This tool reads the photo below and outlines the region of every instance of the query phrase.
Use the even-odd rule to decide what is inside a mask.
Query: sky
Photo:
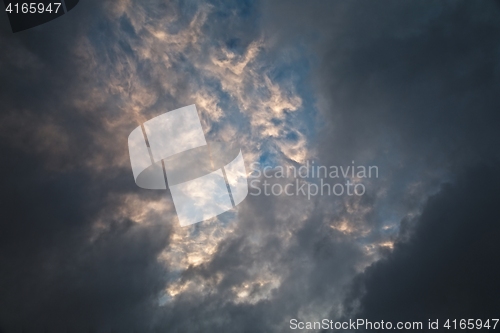
[[[500,221],[497,215],[500,183],[500,1],[298,1],[294,0],[248,1],[81,0],[73,10],[49,23],[13,34],[6,15],[0,15],[0,203],[0,332],[290,332],[290,319],[301,321],[368,319],[374,321],[414,321],[497,318],[500,307]],[[127,143],[130,132],[152,117],[195,103],[207,141],[240,146],[250,179],[284,186],[293,179],[254,172],[254,166],[271,170],[308,166],[377,166],[377,177],[347,177],[365,187],[364,195],[251,195],[236,207],[218,217],[181,228],[170,192],[141,189],[134,182]],[[317,176],[298,179],[303,184],[321,184]]]

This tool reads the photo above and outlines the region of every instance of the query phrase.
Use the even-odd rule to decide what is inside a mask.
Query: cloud
[[[498,3],[442,2],[425,3],[388,1],[382,2],[309,2],[307,6],[295,1],[281,2],[265,2],[265,24],[276,46],[283,47],[294,41],[318,60],[311,72],[320,118],[325,124],[317,137],[320,143],[315,149],[316,157],[326,165],[347,164],[354,160],[358,163],[378,165],[381,176],[377,183],[369,216],[362,225],[370,225],[372,232],[367,235],[367,252],[376,244],[387,247],[381,258],[389,255],[388,260],[375,265],[359,278],[359,287],[369,288],[365,298],[362,289],[354,294],[351,304],[359,304],[360,316],[370,315],[372,319],[381,320],[383,315],[395,319],[411,318],[411,312],[416,316],[441,316],[444,310],[437,307],[450,305],[442,299],[433,306],[425,297],[453,297],[445,286],[442,293],[429,281],[418,282],[421,273],[424,280],[432,276],[430,265],[439,265],[430,261],[425,242],[411,237],[430,237],[430,230],[423,236],[419,236],[420,225],[428,225],[426,211],[439,209],[426,205],[426,199],[437,193],[443,202],[459,196],[458,190],[441,190],[442,183],[459,181],[468,184],[476,177],[465,171],[474,166],[494,165],[499,159],[497,147],[500,141],[497,128],[499,99],[496,90],[499,82],[498,61],[499,51],[495,43],[498,38]],[[471,223],[457,212],[482,214],[484,207],[472,198],[470,203],[443,204],[439,221],[440,227]],[[450,240],[450,253],[461,253],[460,235],[453,234],[456,239]],[[445,268],[436,267],[441,275],[450,274],[455,269],[445,262],[445,258],[437,256]],[[454,285],[458,294],[473,293],[472,284]],[[452,312],[464,315],[471,309],[461,300]],[[345,232],[350,230],[350,223],[339,219],[334,228]],[[488,183],[483,199],[498,197]],[[487,315],[486,306],[479,306],[476,315]],[[412,284],[401,281],[407,273],[412,275]],[[372,238],[376,234],[392,236],[378,241]],[[487,255],[483,247],[477,246],[478,256]],[[442,232],[433,241],[439,245],[439,238],[447,239]],[[417,297],[415,308],[410,309],[412,296]],[[408,251],[403,254],[404,242],[409,240]],[[412,295],[399,293],[399,285]],[[444,279],[435,276],[437,283],[445,284]],[[489,265],[481,262],[481,270],[487,270]],[[481,278],[474,276],[472,280],[479,282]],[[393,247],[394,257],[389,256]],[[389,302],[386,309],[383,300]],[[406,272],[404,267],[413,267]],[[349,315],[358,315],[354,310]],[[457,278],[446,275],[451,280]]]
[[[56,21],[12,36],[6,21],[0,22],[0,77],[0,128],[3,180],[0,197],[7,204],[0,227],[0,327],[5,330],[34,329],[61,331],[76,328],[98,332],[134,330],[139,331],[287,331],[290,318],[317,320],[324,317],[341,318],[349,308],[372,315],[377,284],[371,277],[400,270],[399,253],[405,248],[414,262],[430,260],[418,235],[429,234],[425,226],[442,216],[442,228],[468,225],[464,218],[492,208],[486,192],[466,203],[464,190],[477,190],[470,181],[478,173],[491,180],[488,191],[496,184],[495,175],[482,169],[442,191],[441,184],[454,179],[470,165],[485,164],[498,158],[497,104],[498,60],[498,7],[493,3],[454,2],[429,6],[418,3],[384,2],[250,2],[238,1],[201,3],[126,0],[122,1],[85,1]],[[196,102],[208,142],[226,141],[241,146],[248,166],[258,160],[262,166],[302,166],[308,159],[322,165],[378,165],[381,177],[366,180],[367,194],[362,197],[326,197],[249,196],[237,209],[186,229],[179,226],[169,192],[146,191],[135,187],[127,151],[128,133],[149,118]],[[459,241],[465,241],[461,232],[447,242],[451,249],[435,260],[443,260],[460,251]],[[366,287],[367,293],[357,291],[356,286]],[[270,179],[283,184],[290,179]]]
[[[427,326],[427,319],[439,319],[442,326],[447,319],[463,318],[490,319],[495,317],[500,291],[497,285],[500,273],[498,269],[498,248],[496,240],[500,235],[500,228],[497,223],[496,193],[500,182],[497,166],[471,168],[460,176],[456,183],[444,185],[441,191],[429,199],[418,222],[412,230],[410,240],[396,242],[393,252],[384,259],[372,265],[355,280],[348,303],[354,311],[353,315],[373,321],[422,321]],[[479,177],[485,181],[478,181]]]

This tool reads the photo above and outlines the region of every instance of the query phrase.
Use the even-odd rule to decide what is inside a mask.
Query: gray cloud
[[[116,168],[111,172],[98,172],[87,163],[105,148],[110,160],[116,156],[94,139],[93,133],[103,131],[103,124],[81,110],[74,101],[92,89],[79,59],[74,52],[79,39],[86,30],[86,26],[94,24],[101,14],[100,5],[86,3],[78,7],[74,12],[43,26],[13,36],[7,29],[3,15],[0,42],[2,50],[0,88],[2,131],[0,149],[3,177],[0,193],[3,204],[0,241],[1,278],[0,327],[7,332],[22,330],[59,332],[77,328],[82,331],[116,328],[143,327],[148,318],[148,309],[157,304],[157,296],[165,282],[165,267],[156,261],[157,255],[169,244],[170,226],[158,223],[147,228],[136,224],[126,217],[106,218],[107,212],[119,210],[115,197],[136,189],[129,180],[129,169]],[[144,193],[149,200],[157,201],[161,198],[158,193]],[[165,217],[149,215],[151,222]],[[102,103],[97,109],[104,112],[107,103]],[[103,219],[96,229],[97,219]]]
[[[0,21],[0,56],[1,144],[3,180],[0,195],[6,206],[0,226],[0,327],[5,331],[113,331],[226,332],[287,331],[289,318],[308,320],[351,315],[410,317],[408,301],[399,299],[398,288],[404,288],[419,307],[428,306],[433,294],[443,298],[424,315],[469,314],[468,300],[477,305],[486,290],[473,297],[471,283],[490,285],[497,274],[475,257],[497,260],[486,244],[497,232],[494,225],[495,171],[475,169],[449,188],[440,189],[442,182],[453,181],[471,165],[494,164],[498,157],[498,9],[497,2],[356,2],[213,2],[196,6],[188,2],[85,1],[65,16],[39,27],[13,36],[3,16]],[[235,212],[228,212],[218,219],[180,230],[171,201],[166,193],[140,190],[134,184],[126,152],[126,137],[139,123],[162,112],[193,103],[198,103],[209,140],[218,137],[241,144],[249,161],[260,160],[298,165],[310,157],[325,165],[371,164],[379,166],[381,178],[368,181],[366,197],[248,197]],[[431,268],[458,257],[485,274],[439,289],[443,279],[432,282],[432,272],[440,271],[447,280],[465,273],[457,261],[441,270]],[[455,291],[460,291],[460,307],[442,311]],[[393,280],[405,274],[406,264],[417,279],[413,284]],[[478,317],[497,304],[491,300],[477,307]],[[487,179],[485,186],[473,183],[478,174]],[[387,306],[379,309],[379,299],[385,299]],[[386,258],[365,270],[367,266],[381,257]],[[489,240],[478,245],[474,239]],[[470,224],[477,217],[482,223]]]
[[[374,219],[380,226],[394,214],[400,217],[398,244],[387,259],[375,264],[357,278],[350,304],[352,310],[345,316],[365,316],[373,320],[414,320],[447,316],[485,317],[497,306],[490,301],[489,293],[495,293],[497,288],[489,282],[496,279],[496,271],[485,261],[498,262],[497,256],[468,236],[474,234],[476,239],[488,238],[490,234],[496,234],[491,203],[498,196],[494,188],[499,139],[497,110],[500,100],[496,91],[499,85],[498,48],[498,2],[433,2],[429,3],[384,1],[378,2],[359,1],[355,2],[330,2],[329,8],[317,1],[302,7],[298,2],[274,2],[269,4],[268,24],[281,46],[294,40],[309,47],[319,62],[311,80],[317,88],[319,110],[330,120],[321,137],[323,141],[318,153],[326,162],[336,164],[352,160],[367,161],[380,166],[386,196],[376,195],[374,207],[381,214]],[[455,181],[460,178],[457,187],[441,189],[439,184]],[[483,174],[488,181],[475,187],[478,175]],[[439,195],[426,204],[424,199],[437,191]],[[486,289],[477,289],[475,285],[484,283]],[[465,172],[472,166],[478,167],[473,171]],[[308,34],[315,38],[299,38]]]
[[[454,185],[448,184],[436,195],[430,198],[409,240],[396,243],[394,251],[384,259],[374,264],[354,281],[351,296],[346,300],[354,311],[353,316],[373,321],[422,321],[426,325],[428,319],[434,320],[439,319],[442,327],[447,319],[463,318],[490,319],[495,317],[498,308],[499,290],[497,283],[500,276],[497,239],[500,235],[500,230],[497,221],[496,192],[499,185],[498,166],[472,168],[462,175]],[[484,181],[478,181],[481,177]]]

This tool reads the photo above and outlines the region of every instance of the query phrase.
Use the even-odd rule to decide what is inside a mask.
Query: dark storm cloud
[[[356,2],[265,2],[261,10],[263,21],[256,20],[255,7],[248,3],[213,3],[206,23],[199,23],[201,33],[236,54],[243,54],[256,36],[246,28],[261,22],[273,48],[268,54],[274,62],[281,56],[280,47],[296,48],[310,57],[316,66],[312,78],[324,127],[317,133],[319,159],[326,165],[350,164],[351,160],[379,165],[383,177],[373,184],[367,196],[358,201],[326,198],[249,197],[239,208],[237,226],[216,247],[208,260],[178,272],[180,283],[156,258],[170,243],[172,216],[148,216],[147,220],[162,222],[144,225],[132,221],[119,196],[137,193],[146,201],[157,202],[164,194],[136,189],[129,168],[119,163],[128,133],[137,126],[134,119],[126,119],[113,127],[114,116],[129,107],[123,96],[138,95],[136,107],[146,116],[184,100],[190,88],[185,75],[175,76],[175,69],[193,74],[193,58],[209,64],[211,59],[183,54],[165,65],[176,67],[167,78],[174,88],[165,93],[151,57],[141,62],[138,54],[158,45],[174,48],[172,53],[187,51],[204,54],[208,46],[189,33],[185,36],[201,48],[175,47],[184,40],[174,38],[170,45],[150,36],[166,26],[160,24],[140,33],[136,26],[151,19],[162,22],[175,16],[168,28],[179,32],[192,23],[198,9],[191,3],[138,5],[112,23],[106,13],[112,2],[84,1],[64,17],[12,37],[5,18],[1,18],[0,97],[2,104],[1,146],[3,179],[0,197],[6,204],[0,226],[0,327],[8,332],[24,327],[31,330],[132,331],[167,330],[171,332],[233,332],[288,331],[288,319],[342,315],[342,303],[351,280],[367,263],[362,242],[375,244],[384,237],[378,228],[389,219],[406,217],[412,243],[399,242],[393,254],[358,278],[346,306],[361,301],[362,314],[373,318],[400,306],[401,318],[410,312],[393,285],[409,291],[423,307],[427,288],[446,298],[458,289],[462,301],[478,302],[469,285],[480,281],[478,275],[466,275],[469,282],[457,282],[441,289],[429,279],[433,271],[439,271],[448,279],[464,270],[453,260],[449,270],[436,267],[454,255],[487,274],[487,265],[463,254],[468,250],[495,261],[485,242],[478,245],[467,234],[483,239],[499,233],[491,218],[498,178],[487,169],[477,169],[429,201],[421,218],[411,218],[433,190],[438,190],[444,176],[452,179],[467,166],[498,158],[498,55],[499,25],[498,6],[493,2]],[[405,274],[404,267],[421,262],[409,271],[426,278],[415,288],[400,281],[386,282]],[[163,307],[156,306],[161,291],[178,283],[180,292],[167,300]],[[143,108],[140,88],[162,95]],[[335,229],[341,220],[347,220],[354,234]],[[476,216],[487,218],[475,230],[469,223]],[[387,307],[377,312],[377,298],[386,297]],[[490,286],[498,271],[484,278],[485,286]],[[490,183],[482,187],[472,181],[483,177]],[[436,305],[433,316],[448,314]],[[78,44],[89,31],[88,44]],[[477,197],[466,197],[470,191],[481,192]],[[365,227],[369,232],[368,240],[362,237]],[[206,82],[195,75],[192,81]]]
[[[352,47],[334,46],[329,51],[321,68],[329,68],[329,76],[321,78],[331,95],[333,114],[333,122],[338,124],[333,140],[351,151],[389,149],[389,158],[405,165],[405,172],[397,172],[392,181],[404,182],[407,177],[419,178],[426,183],[426,175],[444,169],[452,177],[472,165],[498,164],[499,129],[500,81],[498,41],[500,37],[499,8],[494,2],[482,3],[452,3],[437,9],[434,17],[419,24],[413,33],[401,38],[399,25],[394,25],[392,32],[381,31],[376,24],[363,31],[363,42],[358,43],[358,33],[347,33],[340,41],[340,45],[346,45],[349,38],[354,40]],[[498,232],[495,203],[498,199],[498,167],[488,170],[478,168],[466,174],[455,189],[445,189],[425,207],[422,217],[415,224],[417,228],[408,245],[397,246],[393,256],[370,269],[360,279],[359,287],[366,289],[366,296],[359,301],[362,311],[358,316],[378,320],[426,320],[430,318],[488,318],[498,307],[497,297],[498,291],[498,251],[493,244]],[[484,184],[478,178],[479,173],[485,180]],[[397,183],[392,186],[393,190],[398,188]],[[396,8],[396,17],[401,8]]]
[[[24,332],[100,331],[112,328],[131,329],[147,326],[149,309],[157,304],[157,295],[164,285],[165,269],[155,258],[168,243],[170,230],[166,224],[144,227],[124,218],[114,218],[108,213],[119,209],[114,195],[125,194],[135,188],[128,169],[116,168],[111,172],[99,173],[89,167],[89,160],[104,148],[91,137],[93,133],[103,131],[104,124],[78,109],[73,102],[76,97],[89,91],[88,74],[82,72],[82,61],[74,51],[87,26],[102,18],[102,5],[86,1],[63,17],[39,27],[13,35],[2,12],[0,22],[0,90],[2,129],[0,149],[2,180],[0,199],[3,207],[0,225],[0,329],[6,332]],[[102,230],[95,231],[95,220],[103,216]],[[145,193],[153,202],[161,197],[157,193]],[[99,106],[103,114],[111,104]]]
[[[499,8],[490,2],[480,4],[460,2],[434,9],[438,11],[437,17],[414,25],[415,32],[400,36],[399,25],[395,24],[391,33],[378,32],[378,23],[365,29],[373,29],[373,34],[366,31],[360,36],[348,32],[339,41],[341,46],[334,46],[326,55],[331,61],[325,59],[322,68],[329,68],[329,76],[321,78],[331,95],[332,108],[341,110],[336,128],[340,133],[337,138],[345,147],[358,150],[370,145],[368,140],[377,139],[386,134],[389,140],[400,140],[393,147],[416,161],[421,160],[432,167],[454,163],[473,163],[478,159],[483,159],[495,154],[494,148],[498,139],[498,128],[499,116],[497,110],[499,100],[497,90],[499,84],[498,45],[500,22],[498,18]],[[421,16],[431,16],[432,5],[424,12],[395,6],[393,15],[398,16],[402,9]],[[354,46],[347,47],[349,39],[354,40]],[[380,22],[384,18],[375,16],[373,20]],[[360,39],[368,41],[356,43]]]
[[[103,221],[104,229],[96,235],[93,222],[103,211],[116,209],[116,205],[108,196],[111,191],[117,192],[128,191],[122,184],[127,184],[127,177],[121,173],[114,177],[104,177],[93,175],[83,168],[77,168],[70,171],[59,171],[47,170],[40,159],[1,145],[3,163],[1,168],[4,178],[0,196],[3,203],[0,243],[0,259],[2,270],[0,285],[2,292],[0,307],[0,324],[9,332],[23,328],[29,331],[45,329],[56,332],[70,328],[93,329],[103,329],[107,327],[133,327],[147,321],[148,308],[157,304],[157,296],[163,285],[166,272],[156,260],[157,255],[167,244],[169,237],[169,226],[160,224],[145,228],[126,219],[112,219]],[[158,200],[152,195],[151,200]],[[79,159],[75,154],[72,158]]]
[[[162,286],[162,276],[166,275],[155,259],[168,240],[168,227],[159,225],[153,228],[143,228],[125,220],[106,221],[107,227],[94,241],[90,242],[93,232],[91,223],[101,209],[110,209],[114,206],[107,201],[103,192],[87,184],[100,181],[113,190],[123,182],[122,176],[115,180],[96,179],[84,171],[54,172],[43,169],[37,160],[3,148],[1,153],[7,157],[1,171],[12,176],[2,184],[1,199],[4,204],[2,215],[1,252],[2,275],[0,281],[2,296],[0,308],[2,325],[9,331],[23,329],[39,331],[43,328],[56,332],[65,329],[79,327],[83,329],[104,328],[108,326],[131,327],[137,322],[144,322],[145,309],[155,303],[155,299]]]
[[[375,265],[359,278],[351,305],[360,300],[361,315],[374,319],[411,320],[446,316],[485,317],[498,307],[495,297],[499,288],[492,282],[498,279],[498,254],[492,244],[497,231],[494,202],[499,200],[497,168],[480,168],[499,162],[500,86],[500,7],[497,1],[471,2],[460,1],[410,2],[388,1],[355,1],[351,2],[309,2],[305,7],[299,2],[269,2],[267,23],[279,46],[294,40],[306,46],[318,60],[316,71],[311,79],[318,89],[320,111],[331,121],[322,134],[323,143],[319,152],[322,159],[334,164],[354,159],[379,164],[386,194],[384,202],[386,211],[417,212],[425,207],[421,219],[409,213],[402,220],[401,239],[413,239],[407,244],[401,242],[387,260]],[[440,183],[456,179],[459,174],[461,179],[456,186],[440,188]],[[440,194],[425,205],[421,200],[437,190]],[[472,166],[476,167],[473,172],[465,172]],[[380,216],[380,223],[388,217]]]
[[[498,316],[497,311],[500,307],[500,290],[498,283],[500,276],[499,240],[500,234],[500,226],[498,216],[498,190],[500,186],[499,167],[474,167],[462,175],[455,184],[445,184],[439,194],[430,198],[417,224],[409,241],[396,243],[393,254],[369,267],[354,283],[352,298],[348,302],[359,301],[360,310],[355,316],[373,321],[422,321],[426,324],[428,319],[439,319],[442,326],[446,319],[492,319]]]
[[[500,26],[498,2],[491,1],[479,2],[449,1],[422,2],[377,1],[330,2],[328,6],[321,2],[309,2],[307,6],[288,2],[270,2],[268,25],[270,30],[282,44],[293,38],[299,43],[308,47],[318,60],[312,79],[319,91],[320,108],[332,121],[324,132],[326,141],[322,152],[347,161],[362,154],[381,155],[386,151],[403,162],[425,163],[431,167],[448,167],[450,163],[470,164],[496,153],[494,148],[498,138],[498,91],[500,69],[498,63]],[[315,35],[306,41],[300,36]],[[293,16],[297,20],[286,20]],[[327,153],[335,150],[336,155]]]

